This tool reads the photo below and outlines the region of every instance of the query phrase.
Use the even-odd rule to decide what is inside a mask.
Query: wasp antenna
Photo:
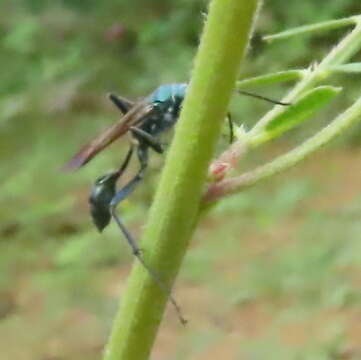
[[[292,103],[278,101],[261,95],[255,94],[254,93],[242,90],[237,90],[238,93],[244,95],[256,98],[262,100],[278,105],[287,106],[292,105]]]

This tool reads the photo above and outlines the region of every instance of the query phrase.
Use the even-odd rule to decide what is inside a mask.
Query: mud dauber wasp
[[[185,325],[186,321],[182,316],[179,306],[173,297],[170,290],[156,273],[145,263],[139,247],[120,219],[116,212],[116,206],[133,192],[138,183],[142,180],[148,164],[149,149],[161,154],[164,150],[159,138],[161,134],[172,128],[178,119],[182,103],[184,99],[187,87],[186,83],[163,84],[147,97],[140,101],[135,103],[125,98],[110,94],[110,99],[123,115],[121,119],[81,148],[65,166],[64,170],[75,170],[85,165],[96,155],[114,141],[126,133],[130,133],[132,141],[125,159],[119,169],[98,178],[93,187],[89,199],[91,216],[96,227],[101,231],[109,224],[112,217],[115,221],[130,245],[133,253],[142,264],[161,289],[168,294],[181,322]],[[136,174],[124,187],[117,191],[116,183],[126,169],[133,154],[135,149],[141,167]],[[238,90],[240,94],[258,98],[278,105],[289,105],[255,94]],[[233,124],[229,113],[227,117],[229,123],[230,133],[230,142],[233,142]]]

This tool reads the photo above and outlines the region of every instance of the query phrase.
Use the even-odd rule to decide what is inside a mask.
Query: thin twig
[[[251,171],[245,173],[239,176],[225,179],[217,183],[211,184],[208,189],[203,198],[203,205],[218,200],[222,197],[241,191],[289,168],[297,164],[315,151],[323,146],[356,122],[361,120],[361,96],[357,101],[328,125],[302,144],[284,155],[278,157],[272,161]]]

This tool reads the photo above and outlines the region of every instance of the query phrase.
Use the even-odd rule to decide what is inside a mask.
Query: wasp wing
[[[85,145],[79,150],[63,168],[63,170],[69,171],[70,170],[75,170],[83,166],[91,160],[96,155],[118,138],[125,134],[129,129],[130,127],[138,124],[143,120],[145,116],[150,114],[154,107],[146,101],[143,101],[138,103],[127,112],[119,121],[108,128],[103,132]]]

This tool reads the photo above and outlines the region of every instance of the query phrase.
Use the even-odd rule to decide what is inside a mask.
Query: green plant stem
[[[195,63],[193,74],[176,129],[174,140],[169,151],[144,234],[142,244],[145,260],[161,277],[171,288],[177,274],[198,217],[201,196],[207,174],[207,169],[215,147],[236,81],[241,60],[246,48],[257,9],[257,0],[212,0]],[[167,295],[154,282],[138,262],[133,268],[120,309],[115,319],[111,336],[104,355],[104,360],[141,360],[148,359],[167,301]]]
[[[237,177],[229,178],[210,186],[203,199],[206,205],[217,200],[222,197],[241,191],[276,174],[280,173],[295,165],[330,141],[335,137],[343,132],[347,128],[351,126],[356,122],[361,120],[361,97],[354,104],[341,114],[327,126],[321,130],[315,135],[298,147],[266,164],[251,171],[243,174]]]

